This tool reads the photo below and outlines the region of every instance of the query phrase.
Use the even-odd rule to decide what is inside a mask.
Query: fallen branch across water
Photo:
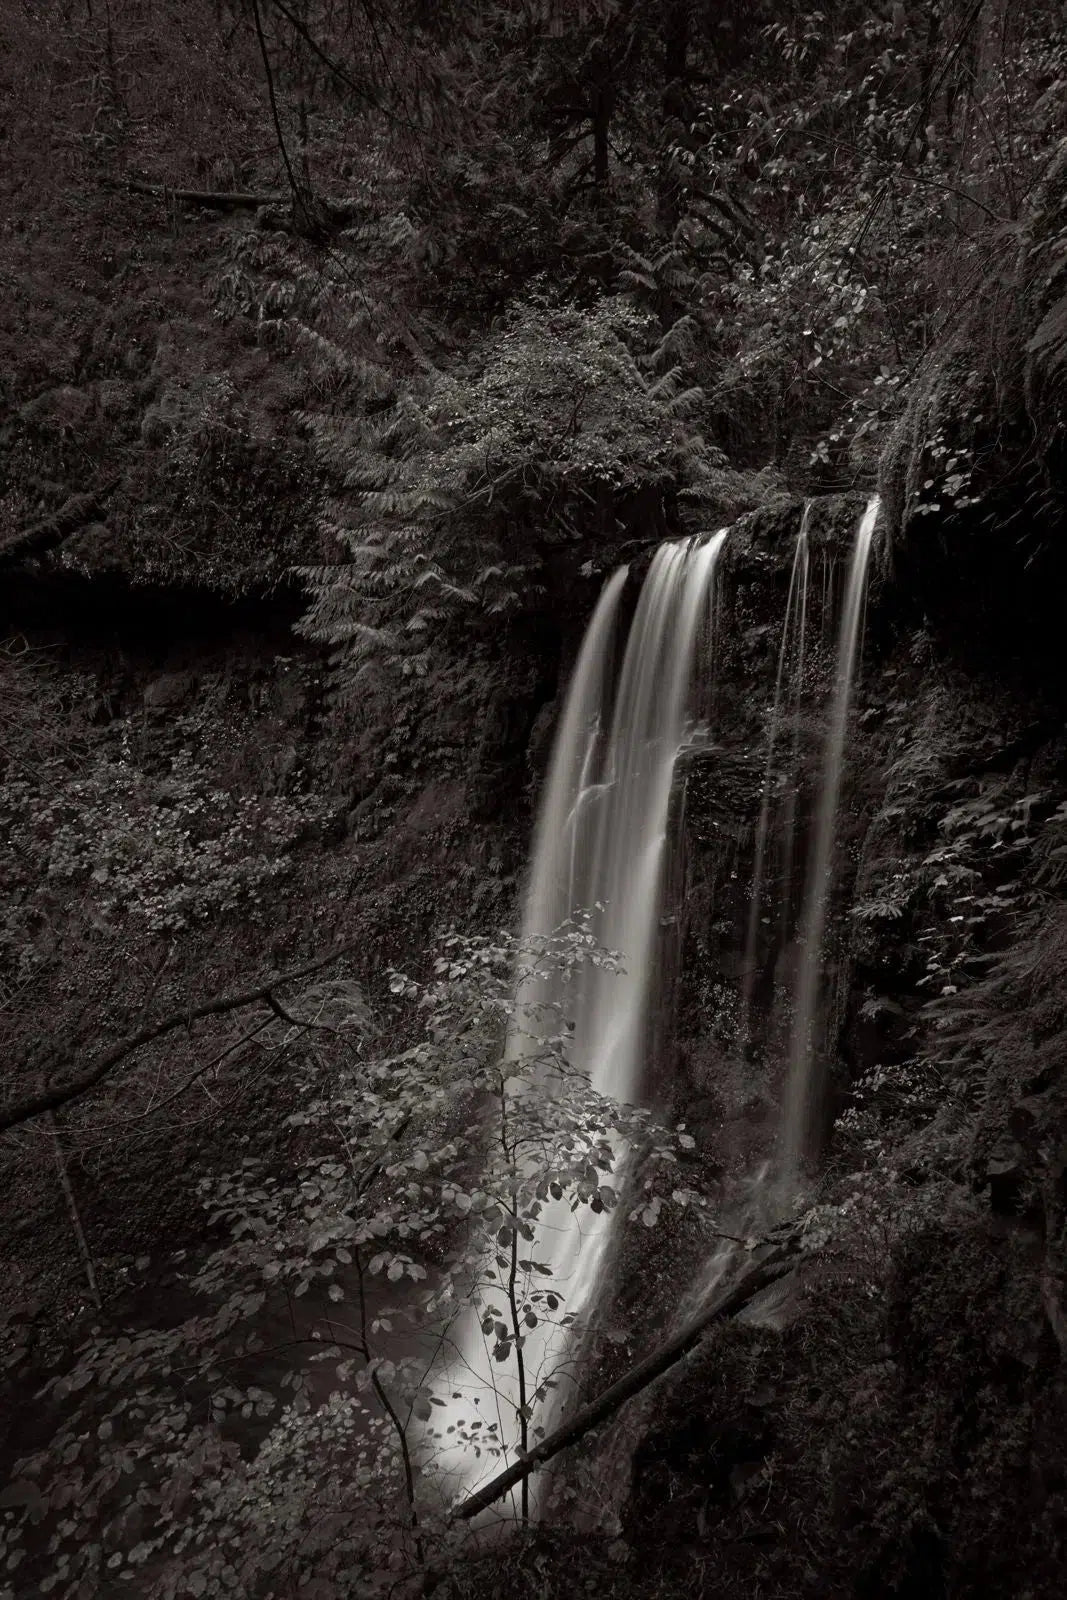
[[[791,1236],[726,1289],[679,1332],[578,1411],[536,1447],[462,1502],[453,1513],[454,1520],[469,1520],[481,1512],[564,1449],[577,1442],[694,1349],[714,1324],[743,1310],[758,1293],[792,1269],[799,1245]]]

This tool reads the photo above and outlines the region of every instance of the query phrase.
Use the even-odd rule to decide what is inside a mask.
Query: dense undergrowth
[[[823,7],[597,0],[35,4],[18,0],[1,18],[0,564],[12,580],[0,629],[0,1028],[9,1108],[119,1052],[95,1085],[1,1134],[0,1332],[10,1375],[4,1464],[25,1463],[0,1499],[0,1593],[177,1593],[493,1593],[1048,1596],[1062,1592],[1065,1222],[1062,1039],[1067,777],[1058,632],[1063,560],[1065,49],[1059,8],[1043,1]],[[701,1192],[717,1206],[765,1143],[774,1076],[767,1055],[737,1049],[738,971],[763,742],[793,535],[804,495],[827,496],[812,520],[824,617],[809,662],[800,819],[815,772],[844,531],[877,480],[886,504],[828,959],[829,1140],[789,1306],[721,1328],[636,1426],[624,1467],[595,1441],[559,1483],[562,1528],[514,1549],[464,1550],[413,1519],[402,1430],[371,1402],[364,1436],[315,1370],[280,1356],[261,1385],[229,1381],[241,1321],[283,1324],[228,1283],[296,1205],[358,1212],[367,1195],[330,1143],[355,1105],[337,1051],[371,1097],[374,1063],[413,1100],[433,1098],[420,1047],[456,1062],[390,987],[390,971],[412,971],[417,996],[453,923],[494,941],[511,917],[556,695],[604,573],[662,539],[738,521],[726,607],[733,635],[715,692],[716,746],[688,783],[688,877],[676,908],[681,967],[671,1115],[696,1131]],[[703,1212],[674,1179],[633,1206],[636,1221],[683,1211],[664,1233],[631,1229],[625,1283],[589,1371],[606,1379],[669,1323]],[[259,985],[259,999],[122,1049],[166,1014]],[[309,992],[270,983],[342,942],[346,950]],[[388,1208],[419,1145],[406,1128],[389,1181],[376,1169],[374,1202]],[[447,1250],[423,1215],[408,1262],[439,1268]],[[248,621],[292,597],[296,630]],[[443,1205],[454,1225],[475,1191],[457,1180]],[[237,1173],[208,1224],[200,1198]],[[209,1278],[216,1300],[205,1314],[188,1297]],[[338,1232],[294,1251],[349,1250]],[[470,999],[464,967],[440,1005]],[[121,1418],[102,1396],[121,1368]],[[76,600],[42,619],[63,582]]]

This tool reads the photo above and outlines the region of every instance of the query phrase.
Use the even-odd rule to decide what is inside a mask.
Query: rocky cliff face
[[[807,1226],[815,1250],[785,1307],[778,1301],[718,1333],[645,1424],[621,1527],[635,1553],[665,1534],[677,1545],[676,1582],[712,1548],[722,1592],[876,1595],[1008,1593],[1021,1560],[1030,1594],[1054,1594],[1062,1579],[1063,1468],[1054,1434],[1063,1427],[1064,1158],[1062,1053],[1064,924],[1060,890],[1067,774],[1062,679],[1032,667],[1008,632],[973,649],[937,616],[953,609],[946,593],[921,597],[884,581],[873,588],[838,836],[834,907],[824,978],[825,1163]],[[720,663],[713,752],[692,763],[685,804],[685,859],[675,910],[682,927],[672,1106],[718,1155],[726,1201],[773,1150],[800,872],[826,702],[828,658],[813,656],[801,730],[794,882],[769,881],[750,1042],[738,1049],[738,999],[761,771],[759,754],[772,674],[764,622],[783,605],[790,549],[786,537],[740,559]],[[782,786],[795,781],[784,740]]]

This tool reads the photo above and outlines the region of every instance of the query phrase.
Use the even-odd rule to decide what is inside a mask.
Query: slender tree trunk
[[[409,1527],[413,1535],[416,1558],[421,1565],[426,1558],[420,1530],[415,1488],[415,1468],[406,1426],[400,1417],[376,1370],[371,1370],[371,1386],[392,1427],[400,1452],[404,1478]],[[361,1253],[357,1245],[354,1249],[354,1262],[357,1273],[360,1322],[360,1343],[364,1360],[369,1365],[372,1359],[368,1325],[364,1271]],[[409,1407],[408,1422],[411,1415]]]
[[[686,85],[691,24],[691,0],[670,0],[664,23],[661,151],[657,193],[657,216],[660,227],[666,233],[673,233],[680,217],[680,181],[668,155],[668,148],[684,130],[686,122],[692,120],[688,114]]]
[[[100,1294],[92,1256],[81,1219],[61,1142],[58,1121],[54,1112],[49,1112],[47,1118],[51,1130],[54,1160],[60,1188],[63,1195],[92,1300],[98,1310],[102,1308],[102,1299]]]
[[[519,1389],[518,1419],[520,1436],[520,1447],[523,1457],[528,1453],[528,1429],[525,1363],[522,1344],[522,1326],[517,1295],[518,1253],[518,1217],[513,1209],[513,1226],[508,1287],[508,1297]],[[529,1520],[529,1478],[523,1478],[521,1485],[521,1518],[524,1523]]]
[[[717,1296],[705,1311],[591,1402],[578,1410],[555,1432],[535,1446],[528,1456],[505,1470],[463,1502],[454,1513],[456,1520],[469,1520],[488,1507],[548,1461],[615,1413],[624,1402],[634,1397],[696,1347],[713,1324],[742,1310],[759,1292],[791,1269],[796,1246],[791,1239],[743,1275],[734,1285]]]
[[[510,1175],[512,1183],[510,1214],[512,1229],[507,1291],[513,1348],[518,1381],[518,1416],[520,1455],[526,1456],[529,1442],[529,1423],[527,1413],[526,1368],[522,1340],[522,1326],[517,1288],[519,1268],[519,1236],[518,1175],[515,1145],[509,1136],[508,1119],[508,1098],[505,1082],[500,1082],[500,1141],[506,1170]],[[522,1522],[529,1521],[529,1480],[523,1479],[521,1486],[520,1507]]]
[[[309,125],[306,99],[301,95],[298,106],[298,116],[299,138],[298,155],[301,177],[306,191],[310,194],[312,189],[309,161],[308,147],[309,143]]]
[[[277,146],[289,183],[295,216],[307,233],[314,233],[316,225],[312,210],[310,191],[302,186],[294,170],[285,140],[277,97],[275,83],[259,0],[251,0],[254,26],[262,62]]]
[[[678,88],[684,85],[688,70],[688,55],[690,39],[691,0],[674,0],[668,8],[665,24],[664,47],[664,84],[663,107],[665,116],[680,114],[677,106]]]
[[[931,87],[941,35],[941,17],[938,7],[932,7],[928,16],[926,41],[921,71],[919,101],[923,113],[918,138],[919,165],[925,160],[929,144],[927,130],[933,114]]]
[[[612,96],[608,85],[597,86],[594,98],[592,119],[594,144],[594,184],[599,189],[604,189],[608,185],[610,173],[609,158],[610,154],[609,141],[612,107]]]

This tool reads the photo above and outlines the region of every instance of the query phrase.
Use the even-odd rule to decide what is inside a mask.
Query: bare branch
[[[277,100],[273,73],[258,0],[251,0],[254,24],[264,70],[270,108],[278,146],[291,190],[295,211],[309,229],[313,227],[309,194],[299,182],[293,169],[285,141]]]
[[[272,991],[268,991],[264,997],[271,1011],[281,1020],[294,1027],[304,1030],[311,1025],[301,1022],[295,1017],[277,1000]]]
[[[102,1309],[103,1303],[96,1276],[94,1263],[71,1182],[68,1167],[62,1148],[57,1120],[54,1113],[49,1113],[48,1120],[52,1138],[53,1152],[57,1175],[67,1208],[78,1249],[85,1271],[91,1297],[97,1309]]]
[[[159,1038],[208,1016],[224,1014],[258,1004],[270,1004],[274,989],[321,970],[359,947],[359,941],[351,941],[336,948],[326,955],[288,972],[274,975],[255,987],[223,994],[171,1014],[138,1030],[110,1048],[89,1065],[58,1083],[53,1080],[37,1093],[11,1102],[0,1110],[0,1134],[46,1112],[53,1111],[93,1089],[140,1049]],[[21,1070],[17,1067],[12,1075],[18,1081]]]

